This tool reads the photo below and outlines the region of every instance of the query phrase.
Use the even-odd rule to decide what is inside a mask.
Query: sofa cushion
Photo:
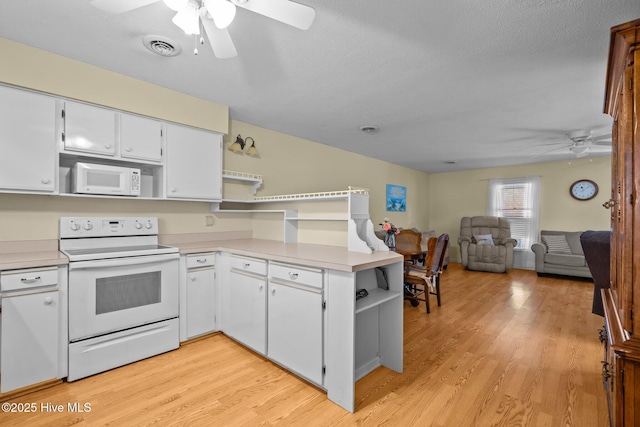
[[[541,237],[547,235],[564,235],[568,243],[572,253],[578,255],[584,255],[583,249],[580,240],[580,236],[582,233],[582,231],[572,232],[565,231],[561,231],[541,230]]]
[[[585,258],[583,255],[561,254],[551,253],[547,253],[544,258],[544,262],[548,264],[576,267],[582,267],[586,266]]]
[[[547,247],[550,254],[571,254],[573,253],[569,245],[565,235],[559,234],[561,235],[542,235],[541,238]]]

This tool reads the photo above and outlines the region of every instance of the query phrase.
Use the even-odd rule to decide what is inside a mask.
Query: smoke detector
[[[359,130],[365,133],[374,133],[378,131],[379,129],[379,127],[374,125],[367,125],[359,127]]]
[[[166,37],[158,35],[148,35],[142,38],[143,44],[147,49],[156,54],[161,56],[168,57],[178,56],[181,52],[181,47],[172,40]]]

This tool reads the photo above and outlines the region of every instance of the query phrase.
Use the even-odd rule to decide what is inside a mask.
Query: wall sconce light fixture
[[[247,144],[251,139],[251,146],[247,149],[246,154],[254,157],[259,157],[259,153],[255,145],[255,140],[251,137],[247,137],[244,139],[241,138],[241,135],[238,135],[235,141],[229,146],[229,150],[238,153],[244,153],[244,149]]]

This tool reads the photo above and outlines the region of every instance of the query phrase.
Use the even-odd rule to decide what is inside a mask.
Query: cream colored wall
[[[65,97],[84,101],[109,107],[223,133],[228,132],[228,107],[216,104],[194,97],[96,67],[2,38],[0,38],[0,52],[2,52],[2,66],[0,66],[0,82]]]
[[[430,194],[432,201],[429,207],[429,227],[440,233],[449,233],[451,238],[451,259],[459,259],[459,248],[458,243],[460,218],[464,216],[487,215],[488,183],[490,178],[506,178],[539,175],[541,180],[540,199],[540,230],[580,231],[585,230],[606,230],[610,228],[608,211],[601,206],[610,197],[611,181],[610,156],[591,159],[579,159],[568,162],[553,162],[497,168],[481,169],[447,173],[431,174],[429,178]],[[599,192],[597,197],[589,201],[578,201],[569,196],[569,185],[579,179],[591,179],[599,185]]]
[[[428,174],[313,142],[232,120],[229,135],[224,138],[224,169],[264,175],[264,182],[257,196],[345,190],[350,186],[368,188],[370,192],[369,208],[372,221],[376,227],[387,217],[398,227],[415,227],[421,229],[428,227]],[[339,244],[347,224],[332,222],[308,222],[300,222],[299,242],[309,242],[321,237],[328,244]],[[386,212],[386,187],[388,183],[407,187],[407,212]],[[300,215],[313,216],[314,211],[321,212],[323,217],[330,216],[332,207],[315,202],[290,202],[268,207],[298,210]],[[233,153],[227,149],[239,133],[243,138],[252,137],[260,153],[259,158]],[[272,237],[276,224],[256,228],[259,237]],[[342,202],[344,206],[335,208],[346,213],[346,203]]]
[[[236,121],[229,121],[228,108],[193,97],[0,38],[0,51],[3,55],[0,71],[0,82],[65,97],[107,106],[219,132],[254,137],[262,157],[256,159],[225,150],[233,138],[225,136],[224,164],[227,169],[263,174],[265,179],[259,195],[337,190],[343,190],[350,186],[371,188],[371,218],[377,223],[388,216],[399,226],[427,227],[427,200],[424,194],[428,185],[428,175],[423,173]],[[256,237],[282,239],[282,215],[215,214],[214,227],[205,227],[205,216],[210,214],[210,203],[62,197],[41,195],[0,194],[0,241],[58,239],[58,219],[62,216],[139,215],[158,216],[162,233],[193,233],[249,230],[256,227]],[[344,245],[344,223],[313,223],[305,223],[301,228],[300,241]],[[385,211],[385,183],[406,185],[408,212],[391,214]],[[309,209],[308,205],[291,204],[286,209]]]

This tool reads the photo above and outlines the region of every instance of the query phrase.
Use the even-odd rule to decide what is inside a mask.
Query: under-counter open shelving
[[[355,315],[375,307],[385,303],[396,298],[402,298],[402,294],[398,292],[378,288],[368,290],[368,295],[361,299],[356,301]]]

